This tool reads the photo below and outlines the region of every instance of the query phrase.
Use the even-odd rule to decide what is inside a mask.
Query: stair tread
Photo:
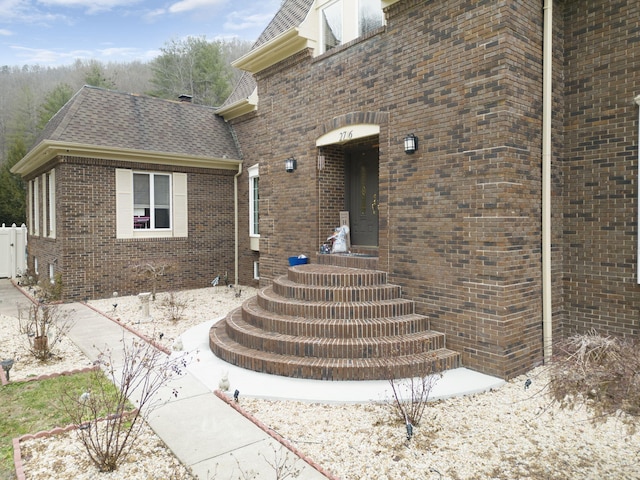
[[[237,353],[247,353],[254,357],[269,360],[279,359],[290,363],[294,358],[296,363],[311,365],[319,361],[326,362],[333,365],[340,365],[346,363],[353,364],[353,366],[385,363],[408,364],[413,360],[418,358],[427,359],[442,358],[456,356],[460,355],[456,352],[445,348],[441,348],[419,353],[389,357],[363,358],[343,358],[315,357],[288,355],[252,349],[236,342],[227,335],[223,327],[214,325],[211,329],[210,337],[219,339],[217,344]]]
[[[303,343],[332,343],[353,344],[366,344],[368,340],[374,340],[380,343],[390,343],[399,342],[405,340],[413,340],[423,338],[432,338],[445,336],[445,334],[431,330],[425,330],[397,335],[389,335],[370,337],[349,338],[341,337],[315,337],[296,335],[292,335],[283,333],[266,331],[243,320],[241,316],[229,315],[226,319],[227,325],[231,321],[240,330],[262,338],[267,338],[272,339],[277,337],[285,341],[290,340],[294,340]]]

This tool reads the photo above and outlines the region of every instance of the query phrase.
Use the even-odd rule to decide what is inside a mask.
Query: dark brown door
[[[362,246],[378,246],[378,185],[379,163],[377,149],[369,149],[365,150],[348,152],[346,156],[347,187],[348,191],[347,200],[347,209],[350,213],[351,244]]]

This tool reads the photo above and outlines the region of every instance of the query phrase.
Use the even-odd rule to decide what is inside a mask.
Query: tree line
[[[220,105],[228,96],[240,74],[230,63],[250,50],[251,42],[238,40],[224,41],[209,41],[204,37],[190,37],[180,40],[169,40],[160,50],[161,54],[150,62],[104,63],[94,60],[78,60],[68,66],[48,67],[26,65],[21,67],[0,66],[0,223],[19,225],[26,222],[25,187],[20,177],[10,173],[10,169],[25,156],[46,124],[83,85],[87,85],[130,93],[138,93],[166,99],[177,99],[180,94],[191,95],[193,103],[214,106]]]

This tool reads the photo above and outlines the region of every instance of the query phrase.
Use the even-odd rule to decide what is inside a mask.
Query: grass
[[[71,421],[60,404],[64,392],[78,392],[78,396],[92,386],[95,376],[95,371],[71,375],[61,376],[40,381],[22,382],[14,382],[0,388],[0,480],[15,479],[15,470],[13,460],[12,439],[22,435],[69,425]]]

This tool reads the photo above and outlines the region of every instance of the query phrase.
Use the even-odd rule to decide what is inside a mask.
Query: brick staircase
[[[428,318],[414,313],[414,302],[401,298],[401,287],[387,284],[387,272],[331,265],[310,264],[290,267],[287,275],[279,278],[211,328],[209,341],[211,349],[215,355],[232,364],[255,371],[292,377],[328,380],[380,380],[418,376],[459,366],[459,354],[446,349],[444,335],[430,330]]]

